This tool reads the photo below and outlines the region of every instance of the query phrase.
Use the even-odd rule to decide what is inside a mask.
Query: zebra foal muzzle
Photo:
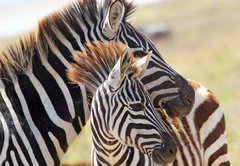
[[[152,152],[152,155],[153,161],[157,163],[158,164],[165,164],[173,162],[175,159],[177,151],[178,150],[176,144],[173,140],[171,136],[166,134],[163,135],[165,142],[163,147],[155,147]]]

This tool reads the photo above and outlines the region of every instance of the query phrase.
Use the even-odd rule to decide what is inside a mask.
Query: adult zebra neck
[[[22,40],[16,45],[16,49],[10,48],[8,52],[12,54],[3,53],[0,59],[1,69],[0,92],[1,113],[0,114],[1,119],[0,123],[1,129],[0,160],[0,165],[8,164],[13,165],[17,163],[21,165],[59,165],[61,159],[69,146],[76,137],[89,117],[89,111],[87,103],[87,95],[84,87],[70,84],[65,72],[66,68],[56,56],[49,47],[48,51],[48,55],[37,45],[37,41],[31,33],[29,36]]]
[[[66,70],[70,68],[70,64],[72,60],[71,54],[75,55],[75,50],[81,50],[84,52],[83,44],[95,40],[103,40],[107,38],[102,36],[97,28],[101,23],[96,21],[102,16],[97,9],[95,1],[88,0],[88,3],[81,3],[70,6],[63,11],[48,16],[41,20],[36,31],[29,34],[8,48],[4,51],[0,53],[0,67],[1,71],[0,92],[1,111],[0,116],[1,135],[0,154],[0,165],[14,164],[25,165],[59,165],[62,157],[73,140],[81,130],[83,126],[89,118],[90,114],[88,107],[88,103],[91,99],[83,86],[71,85],[66,77]]]

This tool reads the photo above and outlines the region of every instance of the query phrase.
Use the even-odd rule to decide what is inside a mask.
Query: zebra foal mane
[[[71,72],[67,73],[68,77],[71,81],[79,83],[80,82],[85,84],[87,89],[87,90],[91,92],[95,92],[99,85],[103,83],[108,77],[110,72],[113,68],[117,61],[123,53],[124,49],[126,46],[122,43],[116,44],[113,42],[94,42],[90,44],[86,44],[85,47],[86,54],[85,54],[81,52],[77,51],[77,56],[73,57],[76,63],[72,63],[72,67]],[[131,66],[130,68],[133,73],[137,73],[138,69]],[[131,51],[131,57],[133,57],[133,53]]]

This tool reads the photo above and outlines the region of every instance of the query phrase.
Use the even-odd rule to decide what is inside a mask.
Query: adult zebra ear
[[[114,89],[117,89],[121,83],[125,76],[129,68],[132,63],[133,54],[131,52],[129,47],[125,47],[120,58],[119,59],[110,73],[108,78],[108,82],[110,86]]]
[[[103,24],[103,34],[110,39],[114,37],[117,33],[118,30],[120,26],[120,24],[124,16],[125,9],[124,6],[123,2],[120,0],[116,0],[112,2],[107,6],[109,6],[108,11],[106,14],[105,20]]]
[[[136,73],[135,74],[136,77],[141,78],[142,74],[143,75],[147,68],[152,55],[152,51],[150,51],[147,55],[135,61],[136,62],[131,65],[131,66],[137,69]]]

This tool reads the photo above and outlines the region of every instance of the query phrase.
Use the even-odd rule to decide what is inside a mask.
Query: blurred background
[[[240,0],[203,0],[199,1],[193,0],[166,0],[162,1],[158,0],[153,1],[145,0],[135,0],[138,10],[132,16],[130,20],[134,25],[146,33],[153,41],[155,45],[168,63],[185,77],[190,78],[199,82],[213,91],[219,99],[226,118],[228,144],[232,165],[239,165],[240,161],[240,60]],[[16,38],[18,34],[24,33],[37,26],[37,20],[48,13],[60,7],[71,0],[13,0],[9,1],[5,0],[0,0],[0,47],[4,47],[5,44]],[[90,159],[91,141],[89,126],[88,124],[84,130],[64,157],[63,164],[76,164],[82,161],[86,161],[86,165]]]

